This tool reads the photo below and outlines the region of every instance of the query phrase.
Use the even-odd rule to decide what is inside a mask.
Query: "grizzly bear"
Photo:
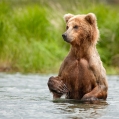
[[[94,13],[90,13],[88,14],[78,15],[68,14],[64,15],[64,18],[66,22],[66,31],[62,36],[64,40],[64,41],[68,42],[71,46],[69,53],[61,65],[58,76],[53,77],[53,76],[49,78],[48,85],[49,89],[53,94],[53,99],[60,98],[64,93],[67,99],[90,100],[97,100],[102,99],[106,100],[107,97],[108,85],[106,77],[106,72],[102,64],[100,57],[96,48],[96,44],[98,40],[99,36],[99,31],[97,25],[96,17]]]

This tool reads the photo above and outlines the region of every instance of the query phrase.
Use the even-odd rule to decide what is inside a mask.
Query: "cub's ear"
[[[96,21],[96,17],[94,13],[90,13],[85,16],[85,20],[91,24],[94,24]]]
[[[75,15],[69,13],[64,15],[64,19],[66,22],[67,23],[70,18],[74,16]]]

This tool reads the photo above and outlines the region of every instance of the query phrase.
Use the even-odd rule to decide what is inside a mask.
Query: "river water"
[[[63,99],[57,101],[53,101],[52,99],[52,95],[49,91],[47,86],[47,82],[50,75],[44,76],[46,75],[31,75],[33,74],[23,75],[18,73],[16,74],[12,74],[0,73],[0,119],[119,119],[119,76],[107,76],[109,85],[109,91],[107,101],[103,102],[101,102],[98,104],[82,104],[82,103],[71,100],[67,100]]]

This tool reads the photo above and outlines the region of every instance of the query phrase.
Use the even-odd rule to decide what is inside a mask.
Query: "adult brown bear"
[[[86,15],[79,15],[65,14],[64,18],[66,22],[66,31],[62,36],[65,41],[71,44],[71,48],[68,55],[64,60],[60,68],[58,76],[54,77],[50,77],[48,83],[49,90],[53,93],[53,97],[54,99],[59,98],[64,94],[66,94],[66,98],[71,99],[91,100],[104,99],[104,101],[107,97],[108,86],[106,76],[106,72],[103,66],[96,48],[96,44],[98,40],[99,36],[99,31],[97,26],[96,17],[93,13],[90,13]]]

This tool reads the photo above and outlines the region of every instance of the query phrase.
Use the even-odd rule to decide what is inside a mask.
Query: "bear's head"
[[[93,44],[95,45],[97,43],[99,35],[99,31],[97,27],[96,17],[95,14],[91,13],[84,15],[80,15],[66,14],[65,13],[64,18],[66,22],[66,32],[63,34],[62,35],[63,39],[71,44],[74,44],[79,46],[80,45],[83,43]]]

